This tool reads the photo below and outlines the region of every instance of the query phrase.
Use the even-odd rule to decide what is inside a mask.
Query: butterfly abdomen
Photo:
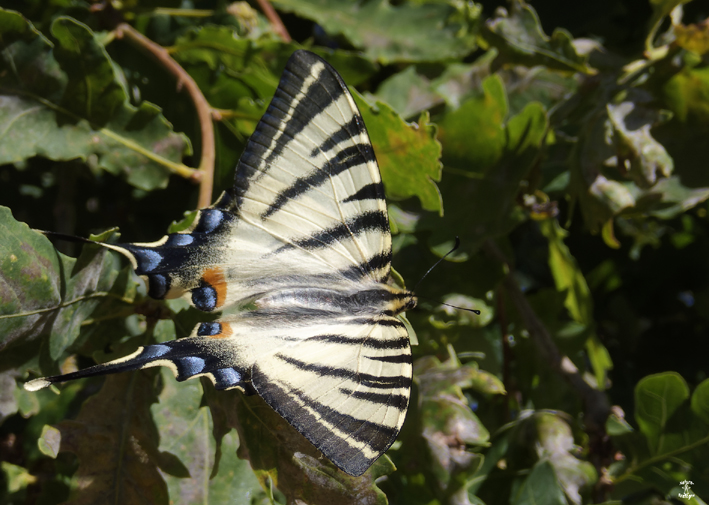
[[[300,308],[304,314],[309,310],[315,311],[319,314],[325,312],[335,316],[339,314],[350,315],[365,314],[394,316],[406,310],[415,306],[415,296],[410,292],[378,283],[373,283],[369,289],[348,289],[300,287],[285,289],[270,293],[257,299],[254,303],[258,309],[266,311],[277,311],[282,308],[292,311]]]

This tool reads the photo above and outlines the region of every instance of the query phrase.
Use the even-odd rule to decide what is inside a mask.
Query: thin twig
[[[605,422],[610,412],[610,406],[604,393],[591,387],[583,378],[579,371],[570,359],[559,351],[550,334],[529,303],[511,272],[509,263],[503,253],[492,241],[488,240],[483,247],[489,255],[507,266],[509,272],[503,281],[503,285],[511,301],[517,310],[529,333],[532,340],[549,366],[566,380],[582,399],[584,404],[584,423],[588,433],[605,434]]]
[[[268,0],[256,0],[264,14],[268,19],[275,33],[277,33],[285,43],[290,43],[292,39],[279,16]]]
[[[115,30],[117,39],[125,37],[131,42],[155,59],[177,79],[178,89],[185,87],[193,101],[197,114],[201,131],[201,158],[198,171],[193,175],[193,179],[199,181],[200,187],[198,202],[198,208],[208,207],[211,203],[213,186],[213,177],[215,161],[215,142],[211,111],[209,104],[194,80],[169,54],[166,49],[153,42],[126,23],[121,23]]]
[[[504,403],[504,418],[506,422],[510,421],[510,402],[516,399],[513,390],[510,378],[510,372],[512,357],[512,352],[510,347],[507,320],[504,299],[501,292],[502,290],[498,288],[496,297],[497,305],[497,315],[500,327],[503,354],[502,379],[504,387],[508,394],[506,397],[503,397]]]

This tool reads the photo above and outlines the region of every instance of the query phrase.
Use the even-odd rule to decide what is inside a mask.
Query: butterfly
[[[392,445],[402,426],[408,408],[412,378],[410,342],[407,329],[397,315],[416,306],[414,293],[388,284],[392,254],[388,215],[378,166],[363,120],[344,81],[332,66],[310,52],[299,50],[288,60],[273,100],[250,138],[236,168],[234,188],[225,191],[211,207],[200,210],[190,228],[152,243],[102,244],[128,257],[136,272],[146,280],[150,296],[159,299],[186,296],[197,309],[207,312],[224,311],[220,319],[199,324],[188,337],[140,348],[129,356],[72,373],[31,380],[24,385],[29,391],[78,378],[159,366],[170,367],[178,381],[200,376],[208,377],[218,389],[239,389],[248,394],[258,394],[341,470],[353,476],[361,475]]]

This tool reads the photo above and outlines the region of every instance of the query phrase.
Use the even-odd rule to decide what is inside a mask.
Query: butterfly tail
[[[82,378],[137,370],[157,366],[165,366],[171,369],[178,381],[183,381],[193,377],[204,375],[212,381],[217,389],[229,389],[238,388],[248,393],[252,391],[251,384],[243,372],[233,367],[226,366],[220,359],[214,357],[214,353],[204,348],[210,342],[200,337],[182,339],[141,347],[132,354],[116,360],[94,366],[75,372],[54,376],[38,378],[23,384],[26,390],[35,391],[56,383],[61,383]]]

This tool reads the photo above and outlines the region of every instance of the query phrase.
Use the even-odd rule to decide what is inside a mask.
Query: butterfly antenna
[[[455,238],[455,244],[452,249],[448,252],[433,265],[422,277],[413,288],[413,291],[416,291],[417,286],[423,281],[430,272],[442,262],[445,258],[458,249],[460,245],[460,241],[458,235]],[[446,303],[434,300],[425,296],[417,295],[420,299],[421,298],[433,301],[437,303],[457,309],[474,313],[478,315],[482,314],[479,310],[460,307],[456,306]]]
[[[460,245],[460,241],[458,235],[455,238],[455,243],[454,247],[441,258],[431,267],[428,270],[421,278],[414,287],[413,290],[414,292],[419,284],[425,279],[428,274],[452,253],[458,249]]]
[[[427,297],[419,295],[416,296],[420,298],[435,302],[436,303],[450,307],[460,310],[471,312],[477,315],[481,315],[481,311],[476,309],[465,308],[453,305],[443,302]]]

